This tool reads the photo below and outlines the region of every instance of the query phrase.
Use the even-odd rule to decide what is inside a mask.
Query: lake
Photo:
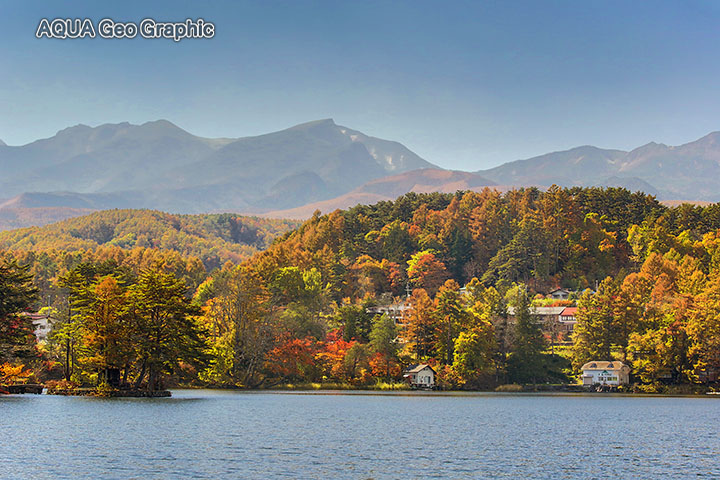
[[[720,397],[662,397],[606,395],[472,394],[333,392],[247,392],[177,389],[169,399],[111,399],[30,395],[0,396],[0,479],[256,479],[275,478],[324,479],[478,478],[619,479],[720,478]]]

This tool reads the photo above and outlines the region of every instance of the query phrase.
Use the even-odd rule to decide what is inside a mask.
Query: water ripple
[[[197,391],[177,391],[171,399],[121,399],[103,400],[72,397],[34,396],[8,396],[0,398],[0,476],[4,479],[185,479],[189,478],[236,479],[292,478],[297,479],[391,479],[400,478],[507,479],[523,478],[554,479],[653,479],[720,478],[720,441],[714,421],[720,413],[720,401],[710,398],[631,397],[607,396],[455,394],[445,395],[385,394],[377,395],[306,392],[298,394]]]

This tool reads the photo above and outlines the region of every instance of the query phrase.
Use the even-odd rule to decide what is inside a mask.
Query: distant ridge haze
[[[713,132],[695,141],[678,146],[670,146],[653,142],[629,151],[602,149],[591,146],[584,146],[507,163],[490,169],[479,170],[478,173],[499,183],[510,185],[610,186],[624,187],[633,190],[642,190],[663,200],[720,201],[720,132]]]
[[[62,130],[52,137],[18,147],[0,146],[0,197],[9,198],[29,192],[53,193],[47,206],[58,207],[64,198],[77,204],[78,194],[89,195],[87,203],[97,203],[97,194],[115,194],[115,206],[154,208],[183,213],[198,213],[221,210],[242,211],[292,207],[341,195],[370,180],[394,173],[420,168],[435,167],[399,143],[375,138],[336,124],[330,118],[294,126],[285,130],[258,136],[233,139],[211,139],[194,136],[164,119],[139,125],[124,123],[91,127],[79,125]]]
[[[477,190],[490,186],[496,186],[494,182],[474,173],[459,171],[435,169],[419,169],[370,181],[348,193],[338,197],[285,210],[268,212],[264,216],[279,218],[300,219],[307,219],[317,210],[325,213],[339,209],[346,209],[358,204],[372,204],[382,201],[392,200],[408,192],[422,193],[439,192],[450,193],[460,190]]]
[[[583,146],[515,161],[472,173],[446,170],[432,164],[398,142],[377,138],[335,123],[332,119],[321,119],[263,135],[237,138],[206,138],[196,136],[163,119],[138,125],[123,123],[96,126],[78,125],[59,131],[55,136],[20,146],[8,146],[0,141],[0,229],[44,223],[90,211],[114,208],[151,208],[176,213],[230,212],[306,218],[317,208],[323,211],[395,198],[403,193],[478,189],[488,186],[504,189],[523,186],[612,186],[644,191],[664,200],[720,201],[720,133],[716,132],[678,147],[653,142],[630,151]]]

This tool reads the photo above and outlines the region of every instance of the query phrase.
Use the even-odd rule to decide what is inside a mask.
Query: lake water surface
[[[720,398],[652,397],[598,395],[445,394],[326,392],[260,393],[195,390],[176,390],[170,399],[107,399],[32,395],[0,396],[0,479],[245,479],[286,478],[309,479],[381,479],[422,478],[663,479],[720,478]]]

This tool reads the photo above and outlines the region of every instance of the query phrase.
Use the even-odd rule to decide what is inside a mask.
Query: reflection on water
[[[590,395],[447,394],[406,392],[250,392],[189,390],[173,392],[172,399],[105,399],[25,395],[0,397],[0,479],[150,479],[341,478],[361,479],[374,478],[624,478],[630,479],[691,478],[720,478],[720,438],[717,434],[720,398],[646,397]]]

